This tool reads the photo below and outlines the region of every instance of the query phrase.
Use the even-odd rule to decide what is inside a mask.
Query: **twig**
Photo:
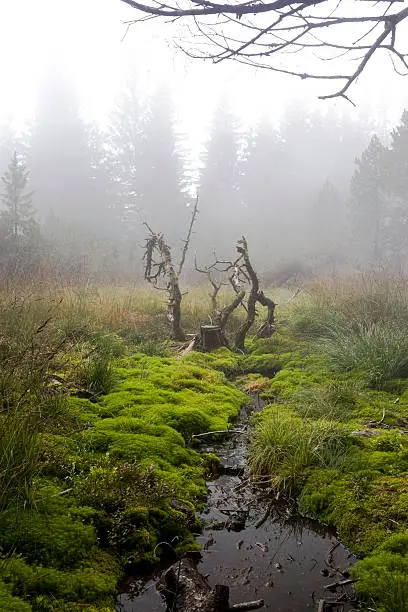
[[[269,516],[271,512],[273,507],[275,504],[275,500],[271,501],[262,517],[258,521],[255,525],[255,529],[257,529],[261,527],[265,522]]]
[[[240,611],[248,611],[258,609],[263,607],[264,605],[264,600],[262,599],[261,599],[253,601],[234,604],[229,608],[230,612],[235,611],[235,612]]]
[[[195,438],[207,436],[215,434],[232,434],[230,433],[237,434],[246,434],[247,432],[246,430],[234,429],[231,429],[227,430],[218,430],[210,431],[198,434],[193,434],[192,437]]]
[[[180,353],[179,352],[178,358],[181,358],[193,350],[195,350],[194,349],[198,342],[198,337],[196,334],[191,341],[185,349]]]
[[[184,245],[180,262],[178,270],[178,277],[180,277],[185,261],[189,246],[191,238],[193,227],[197,217],[198,211],[198,206],[199,196],[197,195],[195,203],[193,210],[191,219],[186,239],[184,241]]]
[[[349,585],[354,583],[357,582],[357,579],[345,579],[347,580],[338,581],[325,586],[324,587],[325,590],[334,590],[340,587]]]

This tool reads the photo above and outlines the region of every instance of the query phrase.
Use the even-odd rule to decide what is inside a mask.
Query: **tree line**
[[[368,117],[357,121],[345,112],[308,110],[293,102],[278,122],[264,115],[252,128],[245,127],[225,101],[216,108],[206,141],[195,151],[188,150],[186,136],[182,133],[168,89],[161,87],[150,96],[133,85],[121,94],[106,126],[86,124],[81,117],[78,100],[70,82],[60,75],[51,75],[40,90],[36,115],[27,133],[18,135],[4,127],[0,133],[0,173],[3,177],[0,262],[3,276],[15,270],[77,281],[93,279],[110,280],[138,279],[143,275],[142,250],[146,221],[154,231],[164,232],[169,244],[179,248],[196,192],[201,196],[193,246],[204,263],[214,257],[229,257],[237,238],[245,231],[255,261],[263,273],[273,268],[278,261],[305,260],[323,265],[344,261],[351,251],[359,263],[374,263],[396,252],[405,239],[396,235],[403,215],[403,145],[406,113],[388,149],[373,135],[374,128],[385,131]],[[399,174],[391,174],[390,168],[397,168],[395,156],[401,160]],[[375,232],[375,247],[369,236]],[[350,251],[350,243],[359,245]]]

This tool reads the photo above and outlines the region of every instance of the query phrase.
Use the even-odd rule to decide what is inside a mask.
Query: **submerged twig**
[[[202,437],[215,434],[231,434],[229,433],[244,434],[248,432],[246,430],[234,429],[228,429],[226,430],[217,430],[205,432],[198,434],[193,434],[192,437],[195,438]]]

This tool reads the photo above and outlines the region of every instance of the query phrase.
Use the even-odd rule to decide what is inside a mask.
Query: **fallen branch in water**
[[[348,579],[340,581],[324,586],[325,591],[326,590],[334,590],[340,587],[348,585],[357,582],[357,579]]]
[[[268,506],[265,512],[255,525],[256,530],[257,529],[261,527],[265,522],[269,516],[275,503],[275,500],[273,500]]]
[[[263,607],[264,605],[264,600],[261,599],[250,602],[246,602],[242,603],[234,604],[228,609],[231,611],[246,611],[258,609]]]
[[[193,434],[191,438],[195,438],[207,436],[215,434],[231,434],[229,433],[244,434],[248,432],[246,430],[234,429],[230,429],[228,430],[217,430],[205,432],[198,434]]]

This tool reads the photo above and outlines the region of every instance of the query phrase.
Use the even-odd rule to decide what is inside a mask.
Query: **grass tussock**
[[[334,370],[340,372],[358,370],[373,388],[384,388],[391,380],[408,377],[408,281],[403,278],[392,278],[373,275],[323,284],[318,282],[311,286],[306,298],[296,306],[292,321],[292,328],[297,337],[313,342],[315,350],[327,356]]]
[[[281,408],[269,408],[256,429],[252,442],[249,459],[251,472],[254,477],[262,477],[270,482],[275,489],[293,493],[298,490],[305,477],[305,470],[311,466],[328,467],[338,467],[345,462],[350,445],[349,438],[346,431],[339,425],[332,421],[326,420],[305,421]]]

